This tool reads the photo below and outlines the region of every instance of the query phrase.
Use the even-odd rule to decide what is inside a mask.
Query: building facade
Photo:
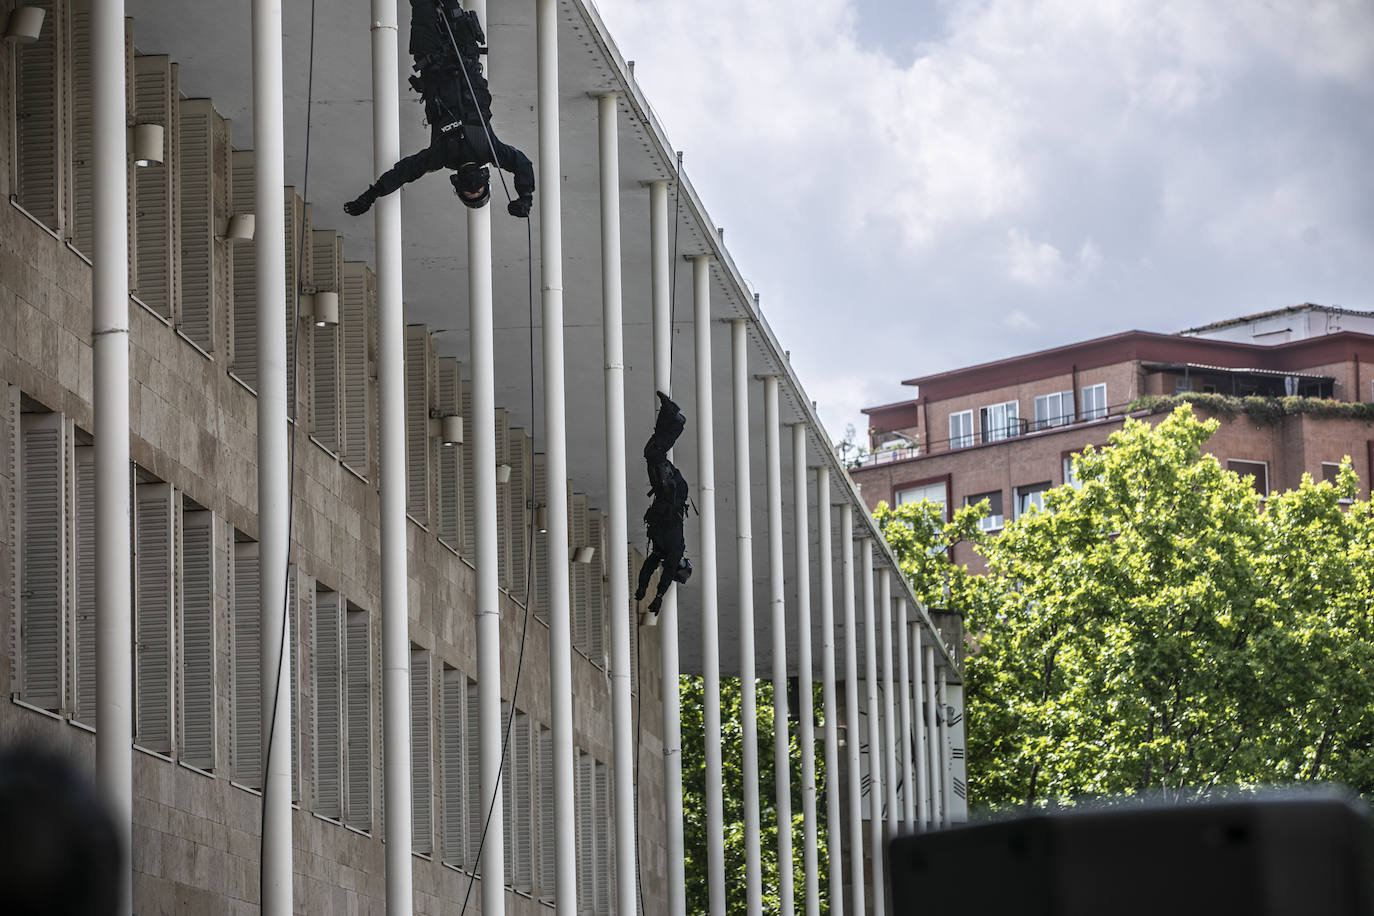
[[[1173,335],[1133,331],[907,381],[920,392],[914,400],[869,408],[871,452],[851,471],[869,507],[925,499],[944,505],[948,519],[955,508],[988,498],[991,510],[983,529],[992,532],[1043,500],[1044,490],[1072,482],[1072,455],[1090,445],[1102,447],[1128,416],[1148,418],[1154,408],[1148,399],[1195,393],[1238,399],[1291,397],[1374,403],[1374,335],[1342,329],[1348,320],[1319,335],[1305,333],[1312,306]],[[1374,465],[1374,422],[1307,409],[1260,422],[1248,414],[1209,411],[1200,401],[1199,413],[1216,413],[1223,425],[1205,447],[1228,468],[1252,476],[1260,493],[1297,486],[1305,472],[1317,480],[1333,479],[1341,461],[1349,456],[1367,494]],[[980,561],[966,544],[956,550],[956,561],[978,565]],[[1230,339],[1241,328],[1259,343]],[[1293,335],[1286,327],[1297,321],[1304,333]]]

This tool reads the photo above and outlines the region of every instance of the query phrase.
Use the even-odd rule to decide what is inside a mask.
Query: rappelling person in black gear
[[[683,526],[689,503],[689,488],[683,476],[668,458],[668,452],[685,428],[686,419],[678,405],[662,392],[656,392],[661,404],[654,430],[644,449],[652,501],[644,516],[651,551],[639,571],[635,601],[644,597],[655,568],[662,568],[655,595],[648,608],[655,616],[659,613],[663,597],[673,582],[685,584],[691,576],[692,566],[685,556]]]
[[[458,0],[411,0],[410,50],[416,72],[409,80],[424,101],[426,122],[431,126],[431,142],[426,149],[400,160],[363,193],[343,207],[353,217],[365,213],[377,199],[430,172],[448,167],[454,191],[465,206],[475,209],[485,206],[490,199],[488,163],[513,173],[517,197],[506,206],[512,217],[527,218],[532,205],[535,182],[532,164],[522,151],[500,141],[491,129],[491,95],[480,64],[480,55],[485,53],[485,36],[476,13],[462,9]]]

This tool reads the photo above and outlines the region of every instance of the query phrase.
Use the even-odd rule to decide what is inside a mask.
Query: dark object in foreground
[[[1354,803],[1329,795],[1304,794],[1168,806],[1125,806],[1044,814],[895,839],[890,846],[893,913],[1017,914],[1021,916],[1134,916],[1199,916],[1300,914],[1304,916],[1371,916],[1374,912],[1374,845],[1365,813]]]
[[[693,573],[690,561],[686,558],[683,525],[689,501],[689,488],[683,476],[668,458],[668,453],[685,428],[686,419],[678,405],[662,392],[656,392],[661,404],[654,431],[644,448],[652,501],[644,516],[651,549],[639,572],[635,600],[641,600],[645,595],[654,570],[661,565],[663,570],[648,610],[656,616],[660,610],[663,597],[674,581],[684,585]]]

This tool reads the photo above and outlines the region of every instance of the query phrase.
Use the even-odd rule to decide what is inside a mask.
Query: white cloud
[[[1006,255],[1008,273],[1012,279],[1023,285],[1031,287],[1044,287],[1061,281],[1066,271],[1066,265],[1059,249],[1049,243],[1033,241],[1024,231],[1014,228],[1008,231],[1008,243]]]

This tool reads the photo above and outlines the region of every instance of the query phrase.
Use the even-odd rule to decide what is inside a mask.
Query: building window
[[[1074,456],[1071,455],[1063,458],[1062,464],[1063,468],[1062,476],[1064,484],[1078,489],[1082,489],[1082,482],[1078,477],[1074,468]]]
[[[1104,382],[1081,388],[1082,412],[1082,419],[1086,421],[1107,417],[1106,387]]]
[[[1267,497],[1269,491],[1267,476],[1267,463],[1243,460],[1227,460],[1227,469],[1243,477],[1248,476],[1253,478],[1252,485],[1261,498]]]
[[[974,445],[972,410],[960,411],[949,416],[949,432],[950,448],[962,448]]]
[[[231,671],[232,693],[232,767],[234,781],[258,789],[262,778],[261,729],[260,574],[258,542],[238,540],[234,543],[231,610],[232,616],[232,666]]]
[[[343,616],[341,595],[317,585],[315,597],[312,630],[314,649],[313,665],[314,811],[321,816],[338,820],[342,819],[342,655],[342,636]]]
[[[163,754],[171,753],[172,655],[172,626],[174,587],[172,563],[173,552],[175,493],[167,483],[147,482],[137,484],[134,503],[135,691],[135,743],[143,748]]]
[[[469,861],[465,853],[465,765],[463,725],[469,681],[461,671],[445,664],[442,671],[442,716],[441,727],[442,809],[443,862],[462,868],[469,867]]]
[[[28,704],[54,711],[63,709],[67,651],[65,617],[69,599],[70,562],[67,524],[70,488],[68,482],[69,427],[60,413],[24,413],[20,418],[18,460],[18,596],[19,662],[16,680],[17,694]]]
[[[1063,391],[1034,398],[1034,429],[1038,430],[1072,423],[1074,419],[1073,391]]]
[[[991,405],[979,409],[980,430],[983,442],[989,443],[1003,440],[1021,433],[1018,401],[1009,401]]]
[[[1004,524],[1002,491],[999,490],[965,496],[964,506],[974,505],[985,499],[989,502],[988,514],[979,521],[979,528],[986,532],[1001,530]]]
[[[429,653],[424,649],[412,643],[410,654],[410,700],[412,804],[412,850],[425,856],[433,853],[432,810],[431,689]]]
[[[1032,508],[1044,510],[1044,496],[1052,484],[1048,481],[1030,485],[1016,487],[1014,491],[1014,518],[1019,518]]]
[[[1340,463],[1322,462],[1321,467],[1321,480],[1334,486],[1338,480],[1340,468]]]
[[[182,593],[181,598],[181,760],[206,771],[216,767],[216,665],[215,624],[223,534],[222,527],[212,512],[187,505],[182,513],[181,538]]]
[[[896,491],[894,501],[897,507],[906,503],[929,502],[939,507],[941,518],[947,518],[947,482],[942,480],[937,482],[908,488]]]
[[[345,617],[344,689],[346,725],[344,817],[345,823],[363,831],[371,831],[372,799],[371,795],[372,743],[371,636],[369,612],[357,608],[349,602]]]

